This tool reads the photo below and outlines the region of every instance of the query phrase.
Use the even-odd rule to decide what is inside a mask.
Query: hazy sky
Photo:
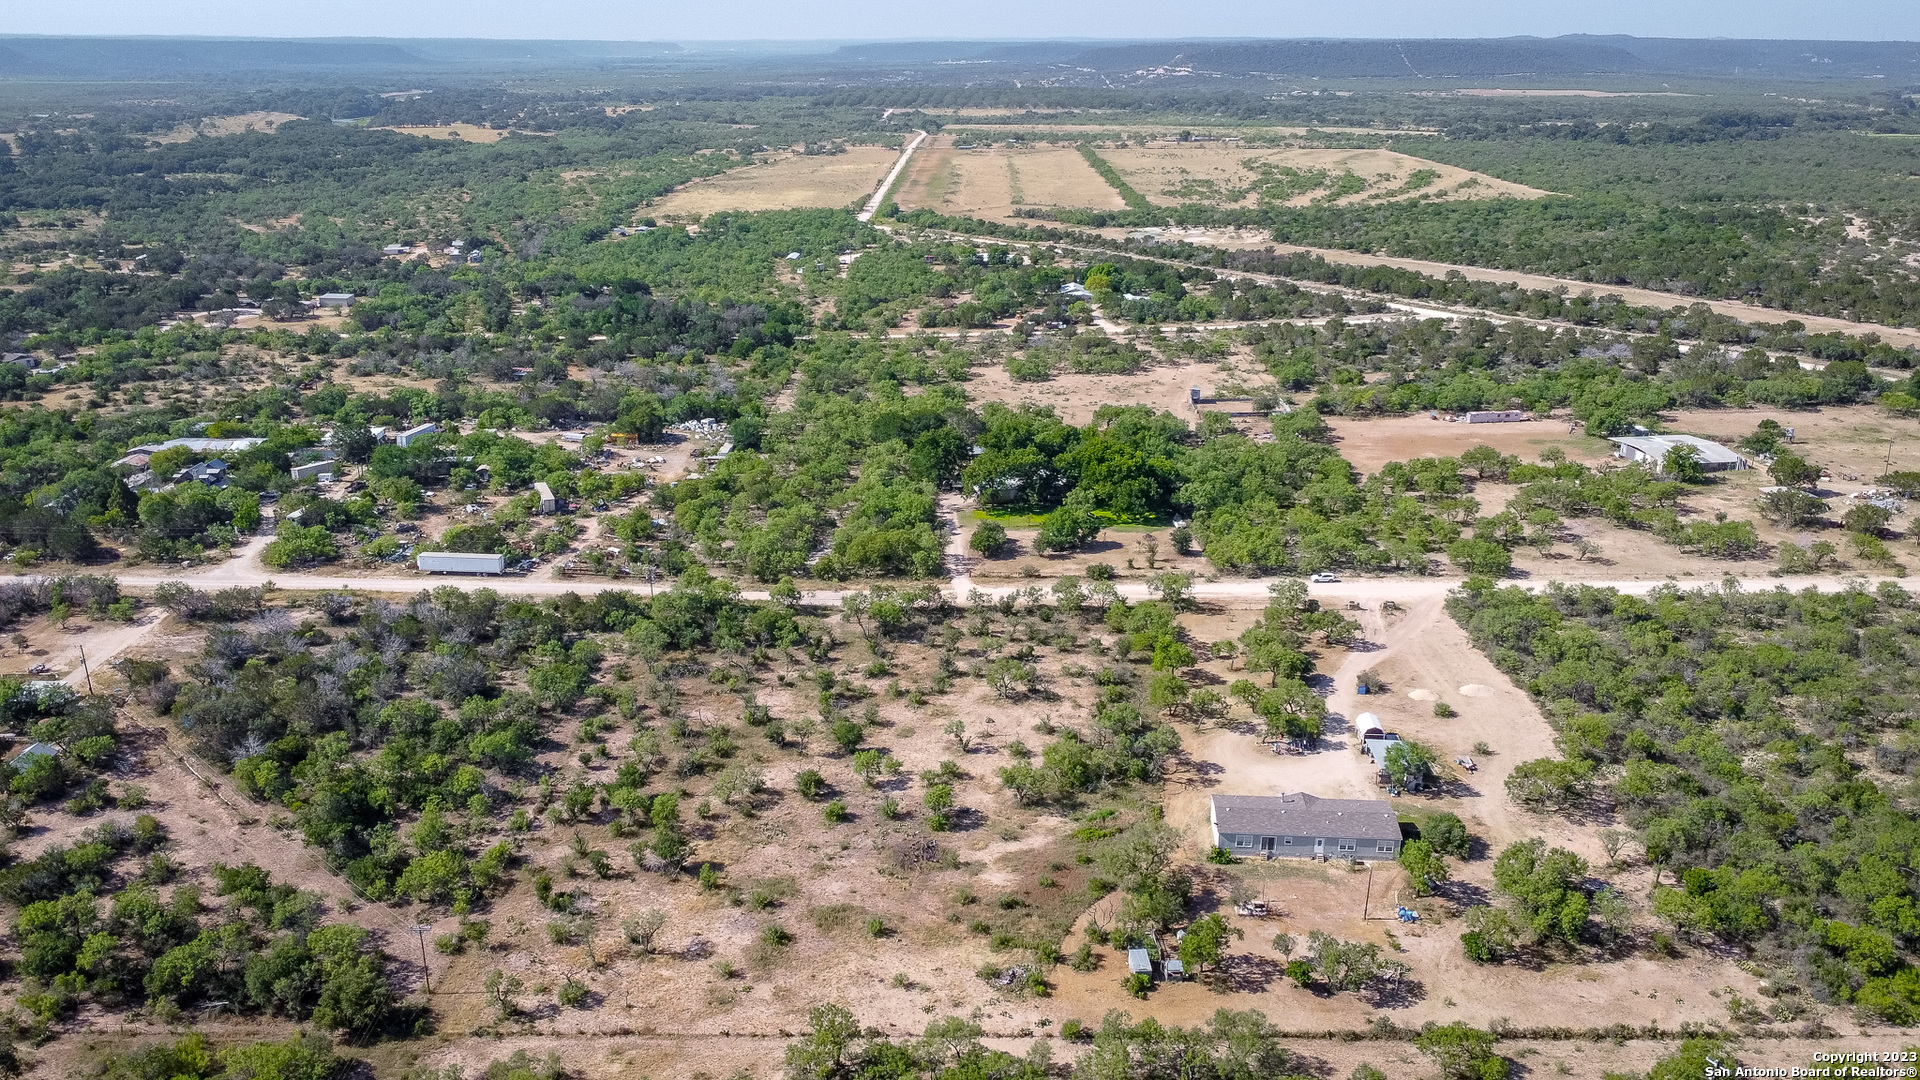
[[[316,0],[289,4],[263,0],[14,0],[0,7],[0,33],[127,34],[305,37],[464,37],[644,40],[983,38],[1296,37],[1461,37],[1614,33],[1654,36],[1920,40],[1920,3],[1915,0],[1230,0],[1100,0],[1063,3],[1040,0],[976,0],[936,3],[912,0]]]

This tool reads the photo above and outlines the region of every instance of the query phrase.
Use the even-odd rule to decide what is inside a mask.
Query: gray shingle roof
[[[1293,793],[1276,796],[1212,795],[1213,819],[1220,833],[1234,833],[1398,841],[1401,835],[1397,815],[1386,800],[1325,799],[1304,793]]]

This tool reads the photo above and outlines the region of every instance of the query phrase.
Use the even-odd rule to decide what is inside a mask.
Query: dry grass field
[[[722,210],[748,211],[846,207],[871,194],[898,158],[898,151],[884,147],[852,147],[842,154],[809,156],[785,153],[768,162],[750,165],[716,176],[692,181],[653,203],[649,212],[662,217],[701,217]]]
[[[455,139],[476,143],[495,143],[512,132],[506,129],[498,129],[472,124],[450,124],[434,126],[397,126],[383,129],[419,137],[451,140]]]
[[[171,131],[152,140],[163,143],[185,142],[199,135],[217,136],[256,132],[273,133],[280,125],[303,118],[294,114],[268,111],[256,111],[243,114],[209,117],[190,124],[183,123]]]
[[[1462,199],[1506,197],[1539,198],[1547,192],[1471,171],[1386,150],[1296,149],[1254,150],[1240,146],[1199,144],[1102,150],[1100,154],[1121,172],[1132,186],[1149,199],[1164,206],[1196,201],[1225,206],[1253,205],[1265,198],[1295,206],[1321,202],[1351,203],[1415,197]]]
[[[1007,219],[1020,206],[1125,209],[1125,203],[1073,147],[1048,145],[957,150],[951,137],[941,136],[917,154],[895,199],[904,210],[927,208],[952,215]]]

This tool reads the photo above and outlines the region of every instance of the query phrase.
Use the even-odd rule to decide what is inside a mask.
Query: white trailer
[[[423,572],[436,573],[485,574],[499,575],[505,572],[506,556],[494,554],[442,552],[430,552],[417,555],[417,568]]]
[[[539,513],[553,513],[556,508],[556,499],[549,485],[544,482],[536,482],[533,486],[539,501]]]
[[[1463,418],[1467,423],[1498,423],[1523,422],[1529,420],[1529,414],[1523,410],[1483,410],[1466,412]]]

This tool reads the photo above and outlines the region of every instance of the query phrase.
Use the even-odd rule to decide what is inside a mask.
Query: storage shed
[[[307,479],[324,480],[332,480],[336,472],[335,462],[330,460],[317,461],[302,465],[293,466],[290,471],[292,479],[296,481]]]
[[[505,556],[497,554],[442,552],[419,553],[416,560],[418,569],[430,573],[488,574],[502,574],[505,570]]]
[[[1149,950],[1145,948],[1130,948],[1128,952],[1128,963],[1130,974],[1143,974],[1151,976],[1153,969],[1152,960]]]

